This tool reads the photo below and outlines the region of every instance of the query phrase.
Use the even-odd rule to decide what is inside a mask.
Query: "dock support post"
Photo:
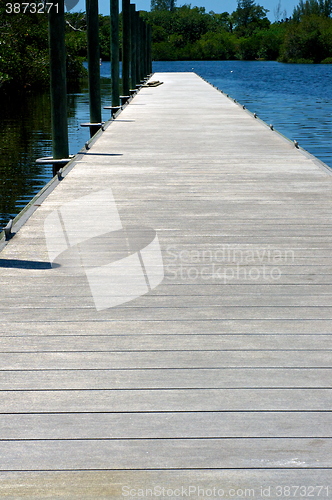
[[[144,26],[144,22],[142,18],[140,16],[139,20],[140,18],[140,78],[141,82],[143,81],[145,76],[144,71]]]
[[[144,20],[144,79],[148,74],[148,48],[147,50],[148,44],[148,26],[146,22]]]
[[[152,25],[148,24],[148,73],[151,74],[152,74],[152,55],[151,51],[152,45],[152,31],[151,26]]]
[[[146,27],[145,22],[142,18],[142,79],[144,80],[146,76]]]
[[[140,16],[138,11],[137,10],[135,14],[136,18],[136,85],[139,85],[141,80],[141,68],[140,64],[141,42],[141,31],[140,20]]]
[[[111,0],[110,8],[111,18],[111,24],[110,28],[111,34],[111,76],[112,106],[120,106],[119,75],[119,0]]]
[[[99,39],[99,27],[98,4],[98,0],[86,0],[87,26],[88,63],[89,93],[90,115],[90,123],[95,123],[99,125],[90,125],[90,135],[91,137],[101,128],[101,104],[100,81],[100,62]]]
[[[137,43],[136,26],[136,15],[135,4],[130,4],[130,9],[131,31],[131,89],[135,89],[137,81],[136,78],[136,47]]]
[[[59,0],[56,5],[52,5],[49,12],[49,44],[50,66],[50,83],[51,105],[52,135],[53,159],[57,159],[68,158],[69,154],[68,137],[67,108],[66,71],[65,36],[64,0]],[[58,168],[55,164],[53,167],[53,174],[56,174]]]
[[[122,0],[122,37],[122,90],[124,96],[129,96],[130,85],[129,84],[130,53],[130,36],[130,0]]]

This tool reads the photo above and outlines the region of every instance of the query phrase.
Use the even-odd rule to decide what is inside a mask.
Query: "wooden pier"
[[[72,162],[46,198],[34,200],[36,210],[0,253],[0,499],[60,499],[162,498],[331,498],[332,439],[331,355],[332,343],[332,179],[330,170],[193,73],[157,73],[151,78],[164,84],[141,90],[96,140]],[[118,280],[117,290],[104,280],[103,269]],[[162,275],[158,258],[159,247],[163,263]]]

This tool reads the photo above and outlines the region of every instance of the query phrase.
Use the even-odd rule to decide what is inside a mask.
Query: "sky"
[[[205,7],[206,12],[214,11],[216,13],[221,13],[226,11],[230,13],[237,9],[237,0],[191,0],[177,0],[176,4],[178,7],[185,4],[191,4],[192,7],[196,6]],[[275,17],[274,12],[277,6],[279,0],[256,0],[256,4],[260,5],[270,11],[267,15],[271,22],[275,22]],[[282,12],[285,9],[288,17],[292,15],[293,9],[299,2],[299,0],[280,0]],[[134,0],[130,1],[136,5],[136,10],[142,10],[149,11],[151,0]],[[99,13],[105,15],[109,15],[110,11],[110,0],[99,0]],[[85,11],[85,0],[79,0],[78,4],[70,12]],[[121,0],[119,0],[120,5],[121,7]]]

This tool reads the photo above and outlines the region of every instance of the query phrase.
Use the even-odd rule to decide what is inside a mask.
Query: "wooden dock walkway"
[[[152,77],[165,83],[155,88],[143,88],[86,152],[77,157],[73,166],[44,201],[33,201],[39,207],[0,253],[0,402],[0,499],[47,499],[172,498],[331,498],[332,437],[331,358],[332,340],[332,179],[329,170],[193,73],[158,73]]]

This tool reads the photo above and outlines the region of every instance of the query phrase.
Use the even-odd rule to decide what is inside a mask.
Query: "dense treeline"
[[[252,60],[258,59],[277,60],[282,62],[325,63],[332,63],[332,0],[301,0],[288,19],[285,12],[281,12],[280,1],[275,10],[276,21],[272,24],[267,17],[267,10],[252,0],[238,0],[237,9],[232,13],[207,13],[203,7],[192,7],[188,5],[176,7],[175,0],[151,0],[151,12],[141,12],[141,16],[152,26],[152,56],[154,60],[224,60],[229,59]],[[32,88],[49,85],[47,14],[23,13],[6,13],[6,4],[0,4],[0,87]],[[67,76],[69,83],[77,80],[86,73],[81,62],[86,58],[87,50],[85,13],[66,13],[66,26]],[[100,16],[100,51],[103,60],[110,60],[110,16]],[[122,35],[120,15],[120,41]]]
[[[294,10],[293,17],[281,19],[280,3],[276,6],[275,15],[278,21],[271,23],[267,17],[268,11],[261,6],[255,4],[253,0],[238,0],[238,7],[231,15],[227,12],[219,14],[212,12],[206,13],[204,8],[187,5],[177,8],[168,9],[164,7],[165,0],[153,0],[152,11],[143,14],[145,18],[152,26],[153,47],[152,54],[154,60],[220,60],[229,59],[252,60],[256,59],[277,60],[284,62],[302,62],[309,63],[332,62],[332,0],[302,0]]]
[[[151,0],[151,12],[141,12],[141,16],[152,26],[152,60],[223,60],[228,59],[251,60],[259,59],[276,60],[281,62],[324,63],[332,62],[332,0],[300,0],[291,17],[287,18],[286,13],[281,11],[280,0],[274,12],[277,21],[271,23],[267,17],[268,10],[256,4],[254,0],[238,0],[237,10],[230,14],[226,12],[222,13],[206,12],[204,7],[192,7],[186,4],[180,7],[175,7],[175,0]],[[82,56],[86,55],[85,14],[67,14],[75,30],[68,34],[68,42]],[[109,60],[110,54],[109,32],[110,20],[108,16],[100,16],[100,31],[101,57],[105,60]],[[121,38],[121,15],[120,17],[120,40]]]

